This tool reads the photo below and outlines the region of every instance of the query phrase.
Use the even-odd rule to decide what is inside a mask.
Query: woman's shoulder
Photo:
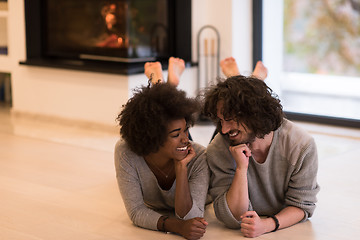
[[[115,158],[115,162],[119,163],[124,161],[129,162],[134,162],[133,159],[141,157],[131,151],[126,142],[122,139],[119,139],[115,145],[115,149],[114,154]],[[133,161],[128,161],[131,160]]]
[[[192,145],[194,149],[198,156],[198,154],[200,154],[204,153],[206,149],[203,145],[200,144],[195,142],[191,142]]]
[[[116,142],[115,147],[115,154],[118,153],[118,154],[130,151],[129,147],[128,146],[124,140],[122,139],[120,139]]]
[[[200,144],[198,143],[191,142],[192,145],[196,153],[196,156],[189,162],[189,166],[200,166],[206,164],[207,166],[206,157],[206,148]]]

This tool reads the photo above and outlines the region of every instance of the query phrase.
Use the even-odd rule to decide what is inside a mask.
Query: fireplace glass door
[[[47,9],[44,24],[45,34],[45,52],[47,56],[75,57],[86,59],[113,60],[127,62],[137,61],[140,62],[157,58],[168,57],[169,53],[168,4],[167,0],[66,0],[49,0],[45,3]]]

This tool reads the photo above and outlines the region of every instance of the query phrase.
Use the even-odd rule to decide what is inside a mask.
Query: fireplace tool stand
[[[197,79],[197,93],[200,94],[201,89],[205,89],[216,82],[216,80],[219,76],[220,50],[220,36],[218,30],[213,26],[209,25],[205,25],[198,31],[197,38],[197,58],[198,62]],[[208,119],[204,116],[200,115],[199,121],[208,121]]]

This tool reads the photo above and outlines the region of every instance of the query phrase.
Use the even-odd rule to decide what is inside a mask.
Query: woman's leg
[[[164,82],[163,77],[161,63],[159,62],[146,62],[144,66],[144,72],[148,79],[152,81],[150,82],[153,84],[163,83]]]
[[[174,86],[178,86],[181,74],[182,74],[185,68],[185,64],[184,60],[180,58],[171,57],[169,58],[168,73],[168,78],[167,82],[172,85]]]

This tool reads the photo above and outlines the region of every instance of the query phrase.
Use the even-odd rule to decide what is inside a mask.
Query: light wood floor
[[[126,213],[117,187],[113,162],[113,148],[118,137],[116,127],[113,132],[75,127],[11,117],[7,110],[0,109],[0,240],[81,239],[183,239],[178,236],[143,229],[133,226]],[[340,128],[299,123],[315,137],[319,149],[320,165],[318,180],[321,187],[317,209],[311,220],[277,232],[264,235],[256,239],[300,240],[357,239],[360,235],[360,130]],[[240,231],[227,229],[216,220],[211,205],[206,210],[206,218],[209,223],[204,239],[242,239]],[[195,126],[191,131],[194,140],[206,145],[213,131],[213,126]]]

